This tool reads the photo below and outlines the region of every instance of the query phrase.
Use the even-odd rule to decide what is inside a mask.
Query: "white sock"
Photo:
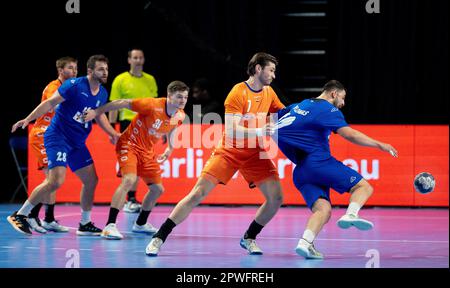
[[[83,211],[82,209],[81,215],[81,219],[80,223],[83,225],[87,224],[87,223],[91,222],[91,211]]]
[[[358,203],[354,202],[351,202],[348,207],[347,212],[346,210],[346,214],[352,214],[357,216],[359,211],[361,208],[361,207]]]
[[[21,207],[17,213],[19,215],[23,215],[28,217],[29,214],[34,207],[36,205],[34,205],[30,202],[27,200],[26,200],[22,207]]]
[[[316,234],[315,236],[314,232],[308,229],[306,229],[303,234],[302,238],[306,240],[307,242],[312,243],[314,241]]]

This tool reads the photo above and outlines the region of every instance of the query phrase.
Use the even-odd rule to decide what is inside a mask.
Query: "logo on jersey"
[[[336,112],[340,110],[338,108],[334,108],[330,110],[332,111],[330,112]]]
[[[81,92],[82,95],[86,97],[90,97],[89,96],[87,93],[83,92]]]
[[[293,111],[297,114],[304,116],[306,116],[311,112],[309,111],[300,109],[299,106],[295,106],[297,107],[294,107]]]
[[[356,179],[355,175],[354,177],[353,175],[350,179],[350,183],[353,183]]]
[[[84,107],[83,111],[81,112],[78,111],[73,117],[73,119],[77,122],[81,124],[84,124],[85,128],[88,128],[88,122],[85,122],[82,116],[83,116],[84,113],[91,109],[90,107]]]

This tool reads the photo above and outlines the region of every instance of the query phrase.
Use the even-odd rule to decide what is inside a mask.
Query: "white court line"
[[[359,242],[383,242],[406,243],[432,243],[441,244],[449,243],[449,241],[444,241],[422,240],[403,240],[391,239],[393,240],[387,239],[343,239],[331,238],[327,239],[321,238],[316,238],[315,241],[326,241]],[[199,235],[177,234],[173,234],[174,236],[189,237],[213,238],[230,238],[235,239],[240,237],[238,236],[234,236],[212,235]],[[258,237],[258,239],[277,240],[298,240],[298,238],[286,237]]]
[[[16,247],[12,246],[0,246],[0,248],[8,249],[12,249]]]
[[[316,238],[315,241],[329,241],[352,242],[381,242],[404,243],[409,243],[413,244],[418,243],[425,243],[444,244],[448,244],[450,241],[430,240],[418,240],[396,239],[362,239],[340,238],[342,239],[336,238],[327,238],[329,239],[321,238]],[[240,236],[235,236],[213,235],[200,235],[178,234],[173,234],[174,236],[185,237],[210,238],[221,238],[236,239],[240,239]],[[261,237],[261,236],[257,239],[274,240],[298,240],[298,238],[286,237]],[[135,233],[131,231],[121,231],[122,234],[128,234],[135,235],[140,233]],[[67,227],[74,230],[79,228]]]
[[[374,215],[372,216],[368,215],[372,218],[383,219],[406,219],[410,220],[414,219],[427,220],[449,220],[449,217],[419,216],[421,215],[416,216],[412,215],[413,216],[380,216]],[[224,215],[223,213],[209,213],[197,212],[193,211],[191,215],[205,216],[212,217],[223,217]],[[254,213],[226,213],[225,215],[230,216],[238,216],[236,217],[245,216],[254,216]],[[81,216],[81,211],[80,213],[60,214],[57,215],[57,218],[69,217],[74,216]],[[297,218],[302,215],[278,215],[278,217],[289,218]],[[167,211],[163,212],[153,211],[152,214],[155,215],[167,215]],[[98,215],[109,215],[109,212],[92,212]],[[6,212],[2,211],[1,214],[10,214],[10,212]]]

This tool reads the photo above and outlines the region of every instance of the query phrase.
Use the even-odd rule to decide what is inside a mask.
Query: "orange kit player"
[[[250,60],[247,71],[249,79],[234,86],[225,101],[225,133],[221,142],[212,154],[196,184],[189,194],[178,203],[169,216],[152,239],[146,248],[146,255],[156,257],[162,244],[175,226],[185,220],[194,207],[198,205],[213,189],[219,183],[226,184],[238,170],[249,184],[250,188],[258,186],[265,198],[265,202],[259,207],[254,220],[250,225],[240,242],[241,247],[247,250],[249,254],[262,254],[262,250],[257,245],[255,239],[262,229],[275,215],[282,203],[283,199],[282,191],[277,170],[272,161],[266,157],[261,157],[265,150],[257,145],[249,146],[250,140],[254,142],[258,137],[273,134],[273,128],[269,125],[264,125],[268,113],[274,113],[284,107],[271,87],[269,86],[275,77],[275,73],[277,62],[276,58],[266,53],[257,53]]]
[[[116,190],[113,196],[107,224],[100,235],[107,239],[122,239],[123,235],[118,230],[116,226],[117,215],[124,205],[126,194],[135,182],[138,176],[142,178],[148,186],[149,190],[144,197],[140,213],[131,231],[139,233],[153,234],[158,230],[146,221],[157,200],[164,190],[161,179],[161,173],[160,164],[170,156],[173,150],[171,138],[176,128],[181,125],[185,117],[183,110],[187,101],[189,88],[186,84],[180,81],[172,81],[167,88],[167,98],[149,98],[116,100],[94,110],[88,111],[85,115],[85,121],[89,121],[97,116],[108,111],[126,108],[138,113],[119,139],[116,145],[116,152],[122,176],[121,183]],[[168,134],[169,145],[163,154],[159,156],[155,155],[153,147],[159,141],[162,136]]]
[[[44,145],[44,133],[49,125],[55,113],[53,109],[37,119],[29,135],[29,141],[33,151],[38,161],[38,170],[42,170],[48,178],[48,161],[46,151]],[[46,233],[47,231],[62,232],[69,232],[68,228],[59,224],[54,217],[54,210],[56,195],[56,193],[51,193],[43,202],[46,206],[45,217],[41,224],[39,217],[39,212],[42,206],[42,203],[37,204],[31,211],[27,220],[33,230],[39,233]],[[41,102],[45,101],[53,95],[61,85],[66,80],[77,76],[77,60],[71,57],[62,57],[56,61],[56,66],[58,73],[58,78],[47,85],[43,92]]]

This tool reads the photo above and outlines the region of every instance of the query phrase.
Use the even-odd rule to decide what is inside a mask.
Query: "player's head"
[[[334,106],[340,109],[345,105],[346,90],[344,86],[339,81],[335,80],[331,80],[325,84],[322,90],[322,94],[325,94]]]
[[[89,75],[95,80],[104,85],[107,81],[108,73],[108,64],[109,62],[107,58],[103,55],[93,55],[88,59],[87,63],[87,67],[88,75]]]
[[[61,77],[63,81],[67,80],[67,79],[76,77],[78,72],[77,67],[77,61],[75,58],[69,57],[61,57],[63,58],[59,58],[56,62],[56,66],[58,73],[58,77]]]
[[[192,97],[197,100],[206,100],[210,97],[209,92],[209,83],[207,79],[205,78],[198,78],[192,85]]]
[[[131,69],[134,70],[132,69],[138,68],[142,70],[143,66],[145,62],[145,59],[143,50],[136,48],[132,48],[128,53],[128,64],[129,64]]]
[[[185,106],[188,98],[189,88],[184,82],[180,81],[173,81],[168,85],[167,90],[167,96],[169,103],[175,106],[179,109],[184,109]]]
[[[252,76],[259,80],[263,85],[270,85],[275,78],[275,71],[278,64],[278,60],[273,56],[269,54],[262,52],[258,52],[251,58],[248,64],[247,73],[250,76]]]

